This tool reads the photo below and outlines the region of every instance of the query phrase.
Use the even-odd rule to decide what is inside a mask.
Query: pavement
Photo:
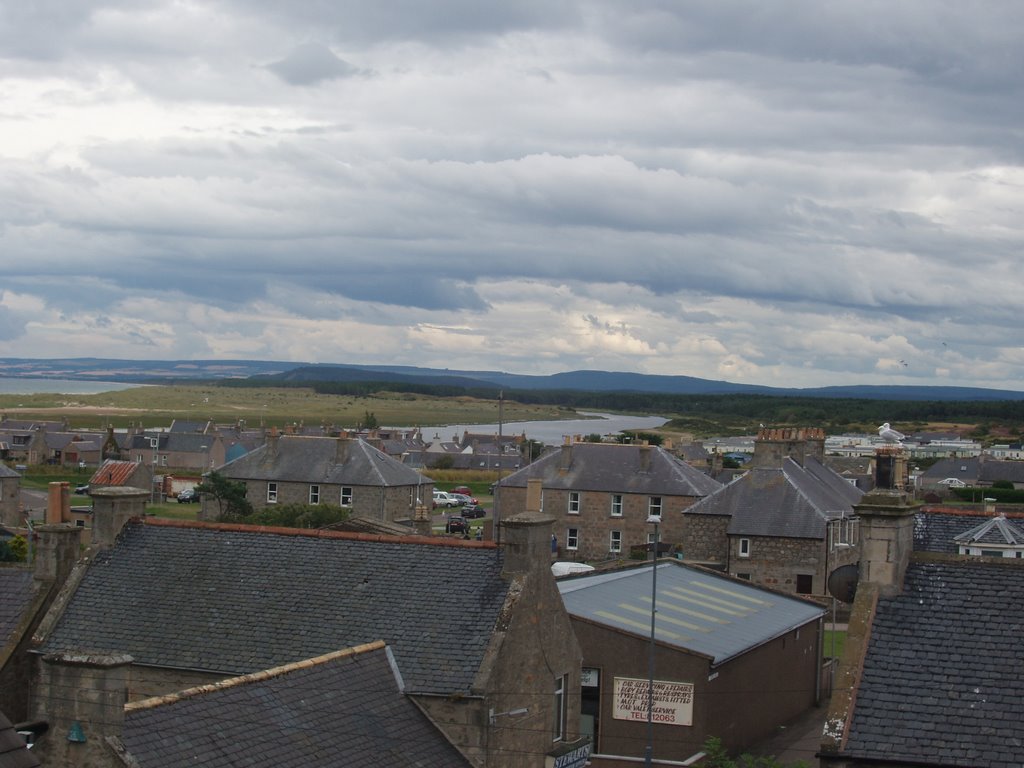
[[[745,751],[755,756],[772,756],[784,766],[789,767],[801,761],[809,768],[818,768],[820,764],[816,754],[819,749],[829,703],[825,701],[820,706],[811,708],[800,717],[786,726],[778,728],[775,735],[755,747]]]
[[[801,761],[809,768],[819,768],[820,762],[815,755],[819,749],[830,700],[824,698],[819,706],[812,707],[791,723],[778,728],[775,734],[756,746],[746,751],[755,756],[772,756],[787,768]],[[836,623],[826,622],[825,630],[847,631],[848,625],[844,623]]]

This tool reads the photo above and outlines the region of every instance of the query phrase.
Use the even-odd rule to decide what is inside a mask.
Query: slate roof
[[[35,768],[41,764],[32,752],[27,749],[24,739],[17,733],[8,719],[0,712],[0,768]]]
[[[178,695],[128,704],[122,740],[142,768],[180,768],[197,765],[214,765],[229,768],[263,765],[279,768],[343,765],[349,768],[467,766],[471,765],[401,691],[400,678],[382,642],[293,665],[188,691]]]
[[[312,437],[284,435],[270,440],[265,444],[222,466],[218,471],[226,477],[237,480],[263,480],[359,486],[407,486],[432,482],[423,476],[360,439]],[[339,443],[341,443],[342,458],[339,462]]]
[[[656,637],[661,642],[706,656],[719,664],[822,616],[825,610],[815,604],[672,561],[665,561],[658,565]],[[649,638],[652,576],[649,564],[617,571],[589,573],[558,580],[558,586],[569,615]]]
[[[151,441],[154,437],[157,441],[156,450],[163,452],[202,453],[211,446],[216,436],[192,432],[164,432],[133,435],[126,446],[129,450],[154,451]]]
[[[11,639],[24,613],[32,601],[33,595],[33,575],[31,571],[21,568],[1,567],[0,572],[0,650]]]
[[[905,760],[918,765],[1006,768],[1019,767],[1024,733],[1024,699],[1021,695],[1021,660],[1024,656],[1024,602],[1024,569],[1019,562],[911,562],[901,595],[879,599],[844,754],[865,760]]]
[[[42,645],[42,653],[87,649],[131,654],[138,664],[210,671],[225,674],[246,674],[380,639],[392,646],[410,691],[446,694],[468,692],[494,629],[509,586],[500,576],[504,553],[489,542],[379,536],[286,529],[263,530],[242,525],[186,524],[151,519],[128,524],[113,549],[98,554],[51,634]]]
[[[996,519],[990,514],[966,511],[954,512],[941,509],[922,509],[915,514],[914,527],[914,550],[941,553],[957,553],[958,549],[955,538],[989,521]],[[1024,528],[1024,514],[1010,514],[1010,522],[1019,529]]]
[[[21,477],[20,473],[10,468],[1,462],[0,463],[0,478],[11,477]]]
[[[525,487],[530,479],[541,479],[544,488],[668,496],[704,497],[723,487],[718,482],[658,446],[644,446],[578,442],[568,446],[557,447],[548,451],[532,463],[500,481],[498,486]],[[567,466],[563,466],[565,456],[572,456]]]
[[[854,515],[853,506],[861,499],[863,492],[815,459],[808,457],[803,465],[788,457],[779,468],[771,467],[753,468],[730,484],[688,508],[686,514],[726,515],[731,517],[727,534],[740,535],[824,539],[828,520]]]

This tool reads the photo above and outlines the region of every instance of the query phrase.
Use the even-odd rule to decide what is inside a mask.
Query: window
[[[162,455],[161,454],[160,459],[161,466],[167,466],[167,455]]]
[[[566,550],[578,550],[579,532],[577,528],[570,528],[567,530],[566,543]]]
[[[314,505],[319,504],[320,496],[320,489],[319,485],[310,485],[309,490],[309,504]]]
[[[580,514],[580,492],[570,491],[568,499],[568,514]]]
[[[564,739],[566,733],[567,717],[567,691],[568,675],[563,675],[556,679],[555,683],[554,698],[554,708],[553,741],[560,741]]]
[[[738,553],[739,557],[749,557],[751,550],[750,539],[744,538],[739,539],[739,551]]]
[[[623,513],[623,496],[620,494],[613,494],[611,497],[611,515],[615,517],[621,517]]]
[[[813,575],[809,574],[797,574],[796,579],[796,592],[799,594],[812,594]]]
[[[278,484],[275,482],[268,482],[267,491],[267,503],[276,503],[278,496]]]
[[[658,496],[652,496],[649,500],[648,516],[654,516],[661,517],[662,513],[662,497]]]
[[[736,576],[737,578],[749,581],[751,580],[751,574],[749,573],[737,573]]]
[[[613,553],[617,553],[621,552],[622,536],[621,531],[613,530],[610,533],[609,551]]]
[[[340,505],[344,507],[348,507],[352,506],[353,492],[352,487],[345,487],[344,485],[341,489],[340,501]]]

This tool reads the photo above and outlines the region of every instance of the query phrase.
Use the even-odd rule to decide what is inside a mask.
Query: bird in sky
[[[889,442],[900,442],[906,438],[904,434],[891,428],[890,423],[887,422],[878,428],[878,433],[881,438]]]

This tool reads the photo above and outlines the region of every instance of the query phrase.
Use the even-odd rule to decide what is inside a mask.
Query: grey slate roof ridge
[[[747,535],[823,539],[828,520],[854,514],[853,506],[863,493],[832,470],[813,459],[808,459],[803,466],[789,457],[779,467],[754,467],[739,478],[690,506],[683,514],[729,516],[729,535]]]
[[[175,696],[143,706],[126,706],[122,745],[143,768],[170,768],[198,764],[240,768],[266,764],[281,768],[305,768],[312,765],[343,765],[355,768],[375,768],[382,765],[410,768],[437,765],[470,767],[470,763],[402,690],[401,679],[389,648],[377,642],[358,653],[341,652],[292,664],[286,671],[270,670],[190,691],[188,697]]]
[[[977,542],[1007,544],[1014,545],[1024,543],[1024,532],[1018,527],[1008,522],[1005,516],[1001,515],[990,519],[954,537],[954,541],[958,543],[966,543]]]
[[[569,472],[563,473],[558,466],[563,447],[552,448],[534,461],[500,480],[499,485],[503,487],[525,487],[529,479],[542,478],[549,484],[574,490],[606,492],[616,490],[628,493],[647,493],[658,492],[663,495],[694,496],[703,497],[719,489],[722,485],[709,476],[670,454],[659,446],[647,446],[578,442],[566,447],[573,453]],[[612,479],[617,475],[633,481],[648,480],[635,488],[624,487]],[[642,470],[637,460],[641,449],[649,450],[649,469]]]
[[[490,542],[244,526],[148,520],[128,524],[113,548],[96,555],[41,642],[39,653],[86,649],[131,654],[138,665],[192,670],[227,675],[245,674],[379,639],[385,640],[400,661],[410,691],[469,695],[509,592],[509,582],[502,576],[503,552]],[[450,583],[475,582],[475,590],[450,590]]]
[[[229,478],[239,479],[334,484],[349,484],[355,486],[385,486],[389,487],[417,485],[432,481],[374,447],[361,438],[341,438],[295,435],[282,435],[259,447],[222,465],[217,471]],[[339,440],[347,440],[350,448],[343,462],[337,463],[337,451]]]

